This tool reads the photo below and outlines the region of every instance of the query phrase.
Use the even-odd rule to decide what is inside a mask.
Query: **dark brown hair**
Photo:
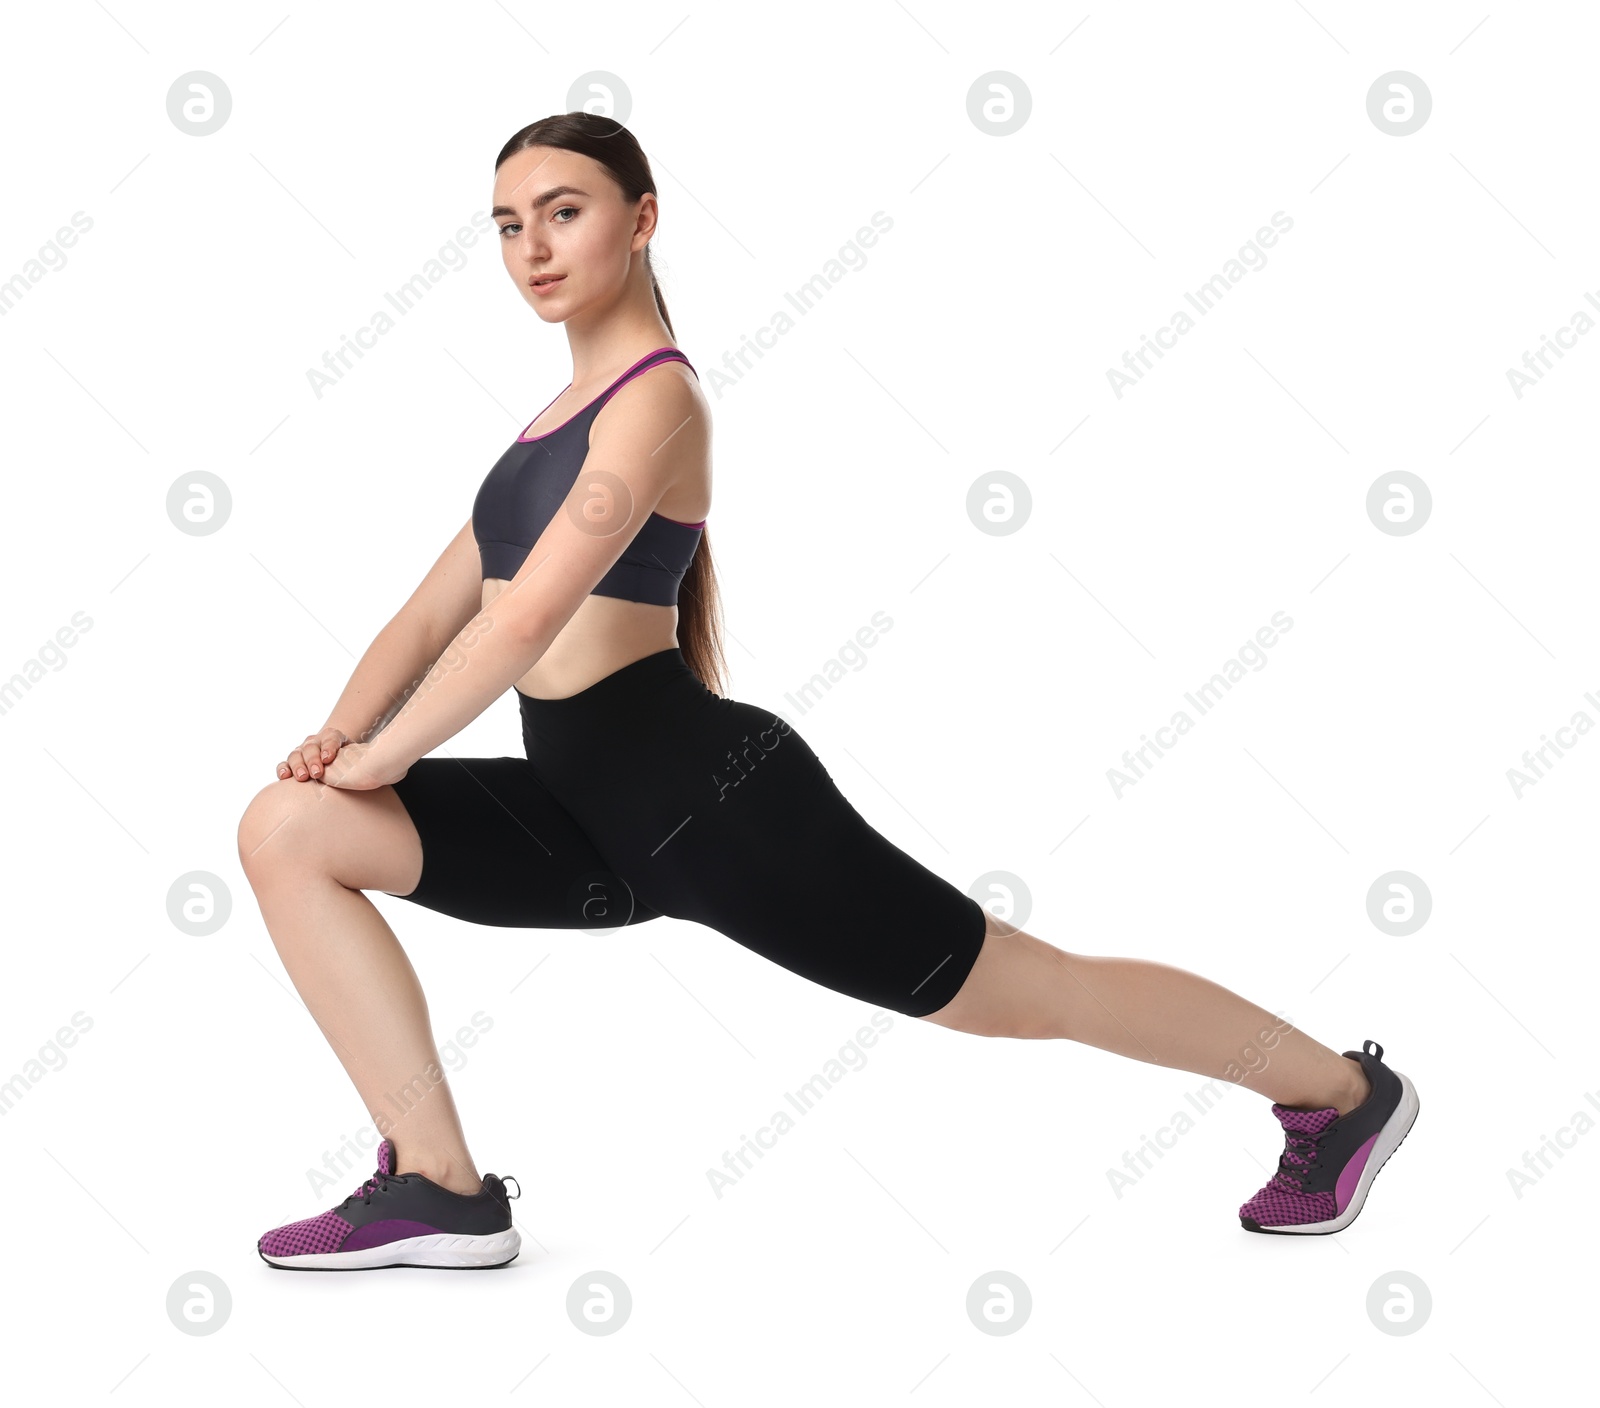
[[[644,193],[656,193],[650,166],[633,133],[613,119],[580,111],[548,116],[520,130],[508,140],[495,160],[495,171],[514,153],[532,147],[548,147],[576,152],[594,160],[608,172],[620,188],[625,202],[637,202]],[[708,529],[704,531],[680,587],[677,640],[687,665],[712,693],[724,694],[725,657],[722,640],[720,594],[713,563]],[[675,341],[676,337],[647,246],[645,252],[658,312]]]

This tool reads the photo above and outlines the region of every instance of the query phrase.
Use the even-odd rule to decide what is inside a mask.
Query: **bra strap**
[[[603,407],[616,392],[629,381],[658,365],[672,361],[678,361],[688,365],[698,379],[698,374],[684,354],[676,347],[664,347],[654,351],[625,371],[602,395],[595,404],[596,409]]]

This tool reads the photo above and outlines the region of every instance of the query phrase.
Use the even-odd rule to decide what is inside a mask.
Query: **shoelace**
[[[365,1204],[370,1204],[372,1196],[375,1192],[386,1188],[390,1180],[394,1175],[378,1172],[368,1179],[345,1199],[340,1206],[345,1206],[358,1197]]]
[[[1297,1190],[1302,1187],[1304,1179],[1317,1166],[1310,1156],[1317,1152],[1319,1136],[1296,1131],[1286,1131],[1286,1149],[1280,1156],[1277,1177],[1279,1181]]]

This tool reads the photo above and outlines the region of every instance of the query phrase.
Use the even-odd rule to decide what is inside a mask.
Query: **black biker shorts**
[[[402,898],[470,922],[507,927],[616,929],[663,915],[699,922],[813,982],[906,1015],[923,1016],[942,1008],[961,988],[983,944],[986,914],[980,903],[874,831],[847,800],[799,731],[770,711],[707,690],[675,647],[638,659],[566,699],[536,699],[514,690],[521,709],[525,758],[419,759],[395,788],[419,833],[424,861],[419,886]]]

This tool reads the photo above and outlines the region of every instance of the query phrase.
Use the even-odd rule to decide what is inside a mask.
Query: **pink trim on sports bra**
[[[654,350],[638,360],[616,379],[613,383],[551,431],[537,436],[528,437],[526,431],[517,437],[519,443],[533,443],[555,434],[606,396],[616,390],[649,359],[664,351],[680,351],[674,347],[663,347]],[[573,384],[569,382],[568,386],[543,409],[547,409]],[[544,413],[542,409],[530,424],[528,428]]]

